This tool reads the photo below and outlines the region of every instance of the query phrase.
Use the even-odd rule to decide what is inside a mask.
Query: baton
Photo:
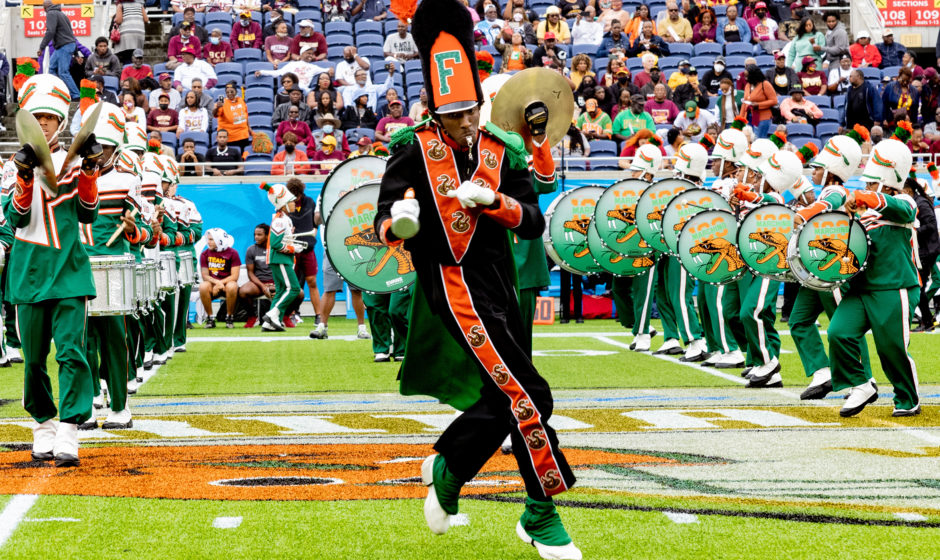
[[[106,247],[109,247],[116,241],[123,231],[124,227],[123,220],[122,222],[106,243]],[[135,207],[131,211],[130,217],[135,217],[139,210]]]

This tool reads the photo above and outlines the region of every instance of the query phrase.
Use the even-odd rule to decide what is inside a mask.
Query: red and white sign
[[[94,14],[93,5],[68,6],[62,5],[61,10],[69,18],[74,35],[78,37],[87,37],[91,35],[91,21]],[[28,5],[23,5],[20,10],[24,25],[24,36],[28,38],[38,38],[44,36],[46,28],[45,10],[41,7]]]
[[[876,4],[888,27],[940,26],[940,0],[876,0]]]

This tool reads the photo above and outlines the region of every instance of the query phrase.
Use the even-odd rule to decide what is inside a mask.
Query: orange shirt
[[[229,142],[235,142],[250,138],[248,119],[248,111],[247,106],[242,98],[237,98],[233,101],[226,98],[223,104],[222,110],[218,119],[219,129],[227,130],[229,134]]]
[[[506,65],[507,71],[523,70],[527,68],[524,56],[522,50],[523,46],[512,46],[510,52],[510,57]]]

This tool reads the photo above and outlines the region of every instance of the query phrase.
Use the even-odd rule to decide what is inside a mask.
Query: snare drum
[[[697,187],[692,183],[684,179],[670,178],[654,182],[641,193],[636,205],[635,216],[637,229],[645,242],[655,250],[669,254],[670,250],[666,244],[662,234],[662,225],[663,213],[667,205],[674,196],[688,189]]]
[[[195,280],[195,262],[193,252],[189,251],[181,251],[178,253],[180,260],[178,271],[178,281],[181,286],[192,286]]]
[[[176,257],[175,253],[168,251],[161,251],[158,258],[159,268],[158,272],[159,276],[158,286],[161,291],[171,293],[177,290],[178,284]]]
[[[146,314],[149,302],[148,298],[149,288],[147,284],[148,280],[146,265],[142,262],[135,265],[135,302],[138,309],[141,313]]]
[[[794,233],[789,242],[787,258],[792,273],[803,286],[819,291],[831,291],[840,286],[865,269],[870,251],[870,240],[863,226],[849,215],[842,212],[825,212],[815,216],[800,226]]]
[[[132,255],[95,256],[89,257],[96,290],[96,297],[88,302],[88,316],[116,316],[132,314],[135,310],[135,260]]]
[[[678,237],[684,223],[694,215],[707,210],[718,209],[731,212],[731,205],[718,193],[709,189],[701,188],[689,188],[677,194],[671,199],[662,212],[662,237],[671,255],[678,256]]]
[[[678,239],[678,251],[681,264],[692,276],[702,281],[719,285],[731,283],[747,272],[747,268],[736,247],[737,221],[730,211],[714,209],[701,212],[688,219],[683,226]]]
[[[792,274],[787,258],[789,241],[793,236],[795,211],[784,205],[776,203],[770,203],[755,207],[740,219],[737,237],[737,244],[742,257],[750,270],[756,275],[772,280],[786,282],[797,282],[796,277]]]

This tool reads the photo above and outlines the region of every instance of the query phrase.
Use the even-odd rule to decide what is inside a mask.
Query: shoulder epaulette
[[[496,139],[502,142],[507,148],[507,155],[509,159],[510,167],[514,169],[528,169],[527,161],[528,153],[526,149],[524,140],[520,134],[513,132],[503,130],[491,122],[487,122],[481,130]]]

